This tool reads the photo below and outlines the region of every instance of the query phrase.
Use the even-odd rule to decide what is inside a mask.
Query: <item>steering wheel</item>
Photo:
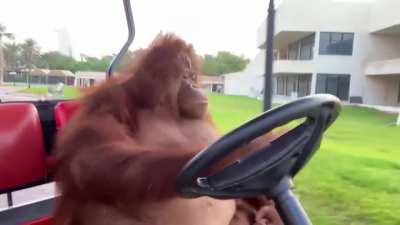
[[[266,112],[224,136],[208,148],[197,154],[191,161],[186,164],[177,179],[178,190],[183,197],[192,198],[203,196],[208,196],[220,199],[255,197],[262,195],[276,199],[290,208],[294,207],[301,211],[298,207],[302,206],[295,199],[288,202],[287,194],[291,195],[291,180],[307,163],[313,155],[319,148],[323,134],[337,118],[341,109],[340,100],[332,95],[321,94],[299,99]],[[294,120],[305,118],[305,121],[258,151],[235,162],[219,171],[208,176],[201,176],[218,162],[242,146],[280,126],[284,125]],[[290,212],[286,210],[287,217],[291,217],[295,211]],[[302,223],[296,222],[286,224],[311,224],[306,221]],[[294,220],[300,220],[295,216]]]
[[[202,151],[186,165],[178,178],[178,186],[181,194],[186,197],[196,197],[205,195],[217,198],[232,198],[253,197],[262,194],[272,194],[273,189],[285,177],[294,177],[305,165],[319,147],[323,133],[335,120],[338,116],[341,108],[339,99],[331,95],[322,94],[303,98],[269,111],[248,122],[225,136],[208,148]],[[244,145],[275,128],[300,118],[307,118],[304,122],[252,155],[234,163],[215,174],[205,177],[200,177],[206,170],[239,147]]]

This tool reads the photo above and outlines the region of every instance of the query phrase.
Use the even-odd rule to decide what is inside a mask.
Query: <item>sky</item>
[[[146,47],[159,32],[174,32],[187,41],[193,44],[197,52],[201,54],[214,54],[218,51],[225,50],[251,58],[257,54],[256,38],[257,30],[267,15],[268,0],[131,0],[136,27],[136,37],[131,49]],[[74,55],[78,56],[82,53],[93,56],[99,56],[118,52],[127,36],[127,29],[123,9],[122,0],[0,0],[0,23],[7,26],[8,31],[14,33],[18,42],[28,38],[34,38],[43,51],[58,50],[57,29],[66,29],[71,37]]]
[[[192,43],[199,54],[215,54],[223,49],[252,59],[258,52],[256,42],[257,30],[267,15],[268,0],[131,0],[136,27],[136,37],[130,49],[145,48],[160,31],[176,33],[188,42]],[[36,40],[43,51],[58,50],[57,29],[66,29],[71,37],[75,58],[81,53],[92,56],[99,56],[112,54],[118,52],[127,37],[127,31],[122,0],[0,0],[0,23],[7,26],[8,30],[16,35],[16,41],[22,41],[27,38],[32,38]],[[369,0],[335,0],[339,1],[371,1]],[[275,0],[277,6],[283,0]]]

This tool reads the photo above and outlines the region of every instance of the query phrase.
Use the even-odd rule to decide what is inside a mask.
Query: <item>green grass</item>
[[[37,86],[34,87],[22,89],[22,90],[18,92],[24,93],[36,95],[47,95],[48,91],[48,87],[46,86],[35,87]],[[71,99],[79,97],[79,90],[76,88],[68,86],[65,86],[64,89],[64,94],[63,98],[66,99]]]
[[[296,179],[296,191],[313,221],[317,225],[395,225],[400,224],[400,128],[392,125],[396,119],[395,115],[389,115],[374,110],[355,107],[344,107],[341,115],[337,122],[329,130],[326,134],[320,150],[310,163],[299,175]],[[261,111],[262,106],[260,101],[244,97],[234,96],[210,95],[210,108],[219,129],[225,133],[239,126],[248,120],[258,115]],[[22,92],[42,95],[47,93],[47,87],[34,87],[22,90]],[[64,98],[76,98],[80,94],[76,88],[64,87]]]
[[[344,107],[340,118],[326,134],[320,150],[310,163],[299,175],[295,180],[296,190],[315,225],[395,225],[400,224],[400,127],[393,126],[396,116],[382,113],[374,110],[355,107]],[[262,102],[244,97],[230,96],[210,95],[211,111],[217,124],[221,131],[226,132],[259,114]]]
[[[79,89],[72,87],[67,87],[69,86],[65,87],[64,88],[64,98],[67,99],[73,99],[79,97],[80,95]]]
[[[19,91],[19,92],[24,93],[38,95],[46,95],[48,92],[48,88],[46,87],[32,87],[30,88],[26,88]]]

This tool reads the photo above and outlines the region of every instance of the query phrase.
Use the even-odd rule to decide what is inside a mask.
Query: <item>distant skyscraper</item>
[[[65,28],[59,28],[61,29],[56,29],[56,31],[58,35],[58,51],[65,55],[72,57],[73,57],[73,50],[70,36],[68,30]]]

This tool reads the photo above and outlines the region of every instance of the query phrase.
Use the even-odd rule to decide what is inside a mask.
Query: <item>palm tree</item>
[[[11,70],[15,70],[17,67],[17,61],[19,60],[20,52],[21,49],[19,44],[13,43],[5,43],[3,49],[4,58],[6,63],[6,69]]]
[[[4,25],[0,24],[0,85],[3,84],[4,80],[3,75],[4,77],[4,68],[5,64],[4,61],[4,57],[2,45],[2,38],[4,37],[9,39],[13,39],[13,34],[11,33],[7,33],[6,31],[6,27]]]
[[[21,50],[22,58],[28,71],[27,78],[28,88],[30,88],[30,75],[31,71],[33,68],[33,63],[35,59],[37,59],[40,53],[39,51],[39,47],[37,45],[36,41],[32,39],[26,39],[21,45]]]

